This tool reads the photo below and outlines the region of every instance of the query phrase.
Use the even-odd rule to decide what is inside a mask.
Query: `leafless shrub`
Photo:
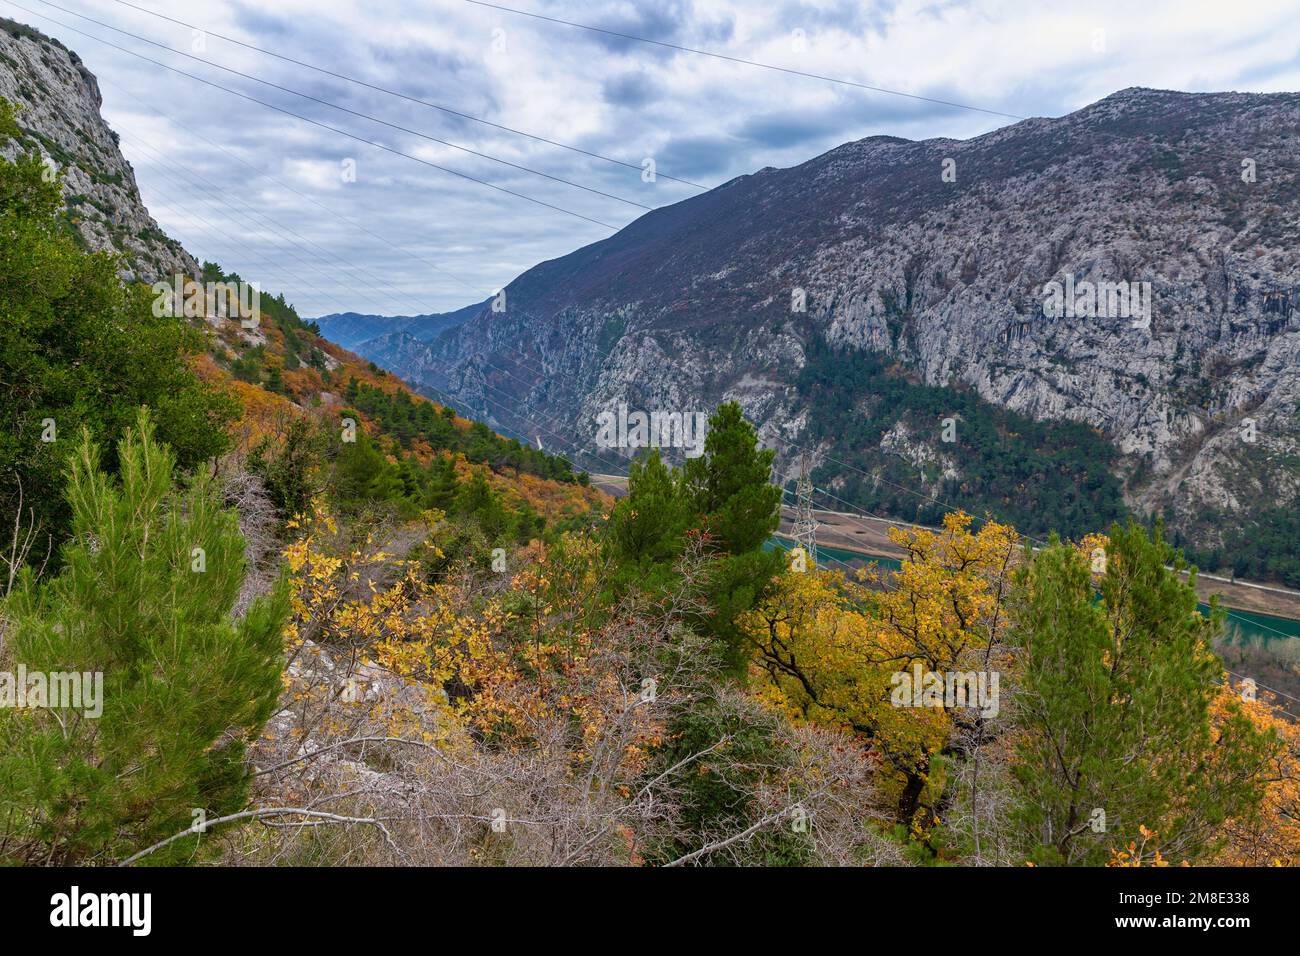
[[[1023,865],[1025,861],[1010,816],[1015,795],[1011,773],[1013,738],[1005,734],[968,749],[966,759],[955,762],[949,790],[950,801],[943,814],[945,826],[964,849],[963,863],[972,866],[994,866]]]
[[[240,531],[245,541],[246,574],[233,610],[235,616],[240,617],[257,597],[268,592],[272,587],[276,574],[272,566],[281,544],[277,534],[278,519],[274,505],[267,494],[262,478],[241,469],[225,477],[222,484],[223,497],[227,505],[237,510]]]
[[[0,573],[5,581],[0,597],[7,595],[12,591],[20,571],[27,565],[33,548],[40,540],[40,526],[35,517],[34,509],[28,506],[26,521],[23,517],[24,503],[24,490],[20,477],[16,480],[17,500],[13,523],[13,528],[8,547],[0,551]],[[37,577],[43,572],[53,549],[52,536],[47,534],[45,552],[40,567],[36,569]]]
[[[703,563],[699,554],[687,555],[682,585],[653,603],[643,598],[625,600],[582,646],[581,660],[471,691],[492,699],[470,701],[485,720],[464,719],[442,687],[398,675],[367,661],[364,647],[306,642],[290,662],[285,704],[256,750],[255,810],[237,822],[257,822],[224,834],[225,862],[237,864],[614,866],[639,864],[656,847],[692,845],[678,865],[701,865],[741,856],[757,835],[790,825],[793,812],[806,814],[807,859],[820,864],[897,863],[897,850],[877,833],[885,816],[874,809],[868,757],[851,737],[821,728],[794,728],[719,678],[714,650],[682,622],[703,610],[697,591]],[[764,767],[734,748],[725,720],[703,745],[667,764],[657,756],[677,717],[704,705],[774,724],[781,758]],[[713,832],[693,832],[682,819],[691,775],[704,771],[749,784],[747,816]],[[575,626],[570,607],[557,612],[557,631]]]

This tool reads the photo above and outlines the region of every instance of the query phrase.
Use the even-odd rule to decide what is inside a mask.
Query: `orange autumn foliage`
[[[1218,723],[1232,706],[1247,716],[1257,729],[1269,731],[1277,737],[1278,745],[1265,770],[1265,789],[1262,804],[1250,818],[1227,821],[1224,827],[1227,844],[1218,861],[1223,865],[1246,866],[1300,866],[1300,726],[1280,707],[1261,696],[1243,692],[1239,684],[1235,689],[1227,679],[1213,706],[1213,718]]]

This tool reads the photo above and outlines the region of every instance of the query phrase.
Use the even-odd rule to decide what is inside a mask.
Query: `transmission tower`
[[[796,514],[794,526],[794,536],[804,551],[810,562],[816,562],[816,534],[817,524],[813,503],[813,486],[811,478],[811,460],[806,450],[800,457],[800,472],[796,490]]]

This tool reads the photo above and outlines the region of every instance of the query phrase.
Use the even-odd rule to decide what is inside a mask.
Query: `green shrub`
[[[67,496],[72,512],[72,532],[60,574],[39,583],[29,568],[1,609],[8,621],[9,671],[102,674],[101,714],[88,717],[85,707],[0,708],[0,861],[70,865],[114,862],[190,827],[198,810],[211,818],[243,808],[248,777],[244,754],[274,710],[281,690],[282,630],[289,611],[285,580],[237,621],[230,616],[245,574],[244,543],[235,513],[222,507],[214,480],[202,472],[181,488],[173,483],[174,456],[156,437],[144,412],[119,445],[117,480],[101,469],[99,450],[86,435],[72,458]],[[176,842],[149,861],[174,862],[193,854],[197,837]]]

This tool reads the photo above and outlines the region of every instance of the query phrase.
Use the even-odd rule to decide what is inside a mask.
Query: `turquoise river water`
[[[1260,647],[1289,660],[1300,661],[1300,621],[1245,611],[1228,609],[1225,623],[1226,637],[1231,644]],[[846,550],[818,546],[818,563],[851,562],[877,563],[880,567],[896,570],[901,566],[899,560],[883,557],[867,556]],[[771,538],[768,545],[788,550],[793,543],[783,538]],[[1201,605],[1202,612],[1208,610],[1208,605]]]

